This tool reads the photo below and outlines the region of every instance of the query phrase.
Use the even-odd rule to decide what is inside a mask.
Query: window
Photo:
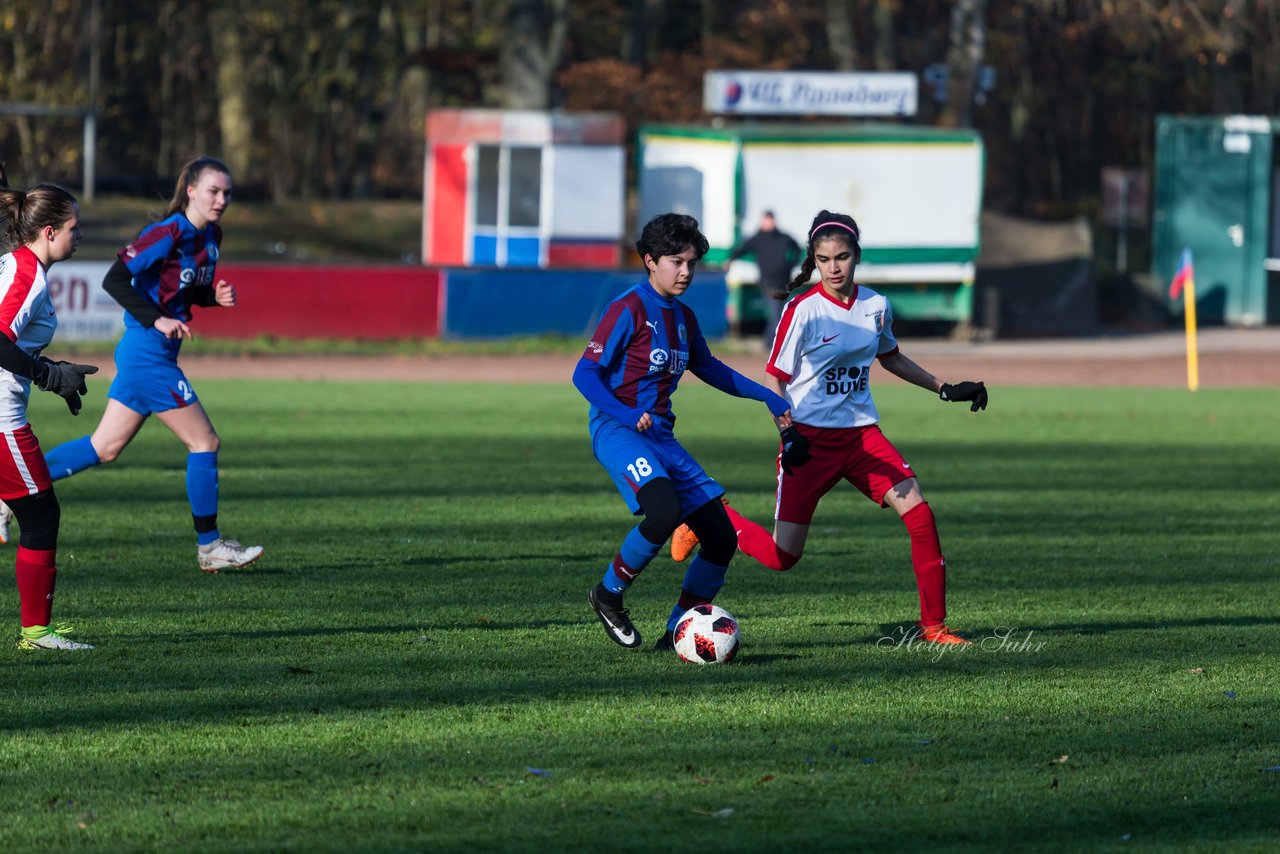
[[[498,225],[499,196],[500,178],[500,150],[498,146],[482,145],[477,147],[478,162],[476,172],[476,202],[475,222],[477,226],[493,228]]]
[[[540,222],[541,148],[510,148],[508,225],[514,227],[524,227],[537,228]]]

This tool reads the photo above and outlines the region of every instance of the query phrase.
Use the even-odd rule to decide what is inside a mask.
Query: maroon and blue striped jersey
[[[574,372],[573,383],[590,403],[590,418],[593,426],[603,414],[633,429],[644,412],[650,413],[659,432],[672,429],[675,419],[670,400],[686,369],[709,385],[730,395],[764,402],[773,416],[782,416],[790,407],[782,397],[728,367],[712,354],[691,309],[676,299],[660,296],[647,281],[632,287],[606,306],[603,316]]]
[[[590,395],[592,419],[602,410],[631,427],[643,412],[674,422],[670,399],[685,371],[714,360],[692,311],[677,299],[661,296],[645,281],[634,286],[609,303],[582,357],[584,361],[595,363],[597,372],[618,406]]]
[[[198,287],[202,289],[212,288],[222,233],[218,223],[210,223],[203,229],[197,229],[180,211],[146,227],[135,240],[123,248],[118,256],[133,276],[132,283],[134,289],[158,307],[165,316],[187,321],[191,319],[192,301],[185,292],[187,288]]]

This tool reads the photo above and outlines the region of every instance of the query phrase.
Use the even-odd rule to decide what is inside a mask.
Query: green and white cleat
[[[54,630],[47,626],[28,626],[22,628],[22,636],[18,643],[19,649],[82,650],[90,650],[96,648],[92,645],[73,641],[63,635],[73,632],[72,627],[63,625]]]
[[[237,541],[220,538],[205,546],[198,546],[198,560],[200,571],[208,573],[216,573],[223,569],[235,569],[244,567],[258,560],[264,553],[263,546],[243,546]]]

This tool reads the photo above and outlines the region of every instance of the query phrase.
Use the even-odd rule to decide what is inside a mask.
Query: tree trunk
[[[503,81],[503,105],[510,109],[547,109],[550,104],[551,76],[560,61],[563,45],[567,0],[510,0],[505,37],[502,42],[501,61]]]
[[[238,3],[224,3],[212,13],[212,33],[214,41],[214,57],[217,64],[218,124],[221,136],[221,157],[236,178],[247,182],[251,177],[251,166],[255,161],[253,154],[253,124],[251,110],[253,100],[247,71],[246,54],[243,41],[244,35],[239,26],[242,19]]]
[[[160,63],[159,112],[159,136],[156,160],[156,172],[162,175],[176,172],[178,166],[177,162],[174,125],[174,117],[178,109],[174,95],[174,81],[176,74],[176,59],[174,53],[166,50],[161,52]],[[180,38],[171,25],[176,13],[176,3],[170,0],[163,4],[158,17],[159,28],[166,38],[176,40]]]
[[[948,101],[939,119],[939,125],[951,127],[972,127],[972,109],[978,73],[985,54],[986,31],[985,18],[987,0],[955,0],[952,10],[950,41],[947,58],[948,74]]]
[[[1212,89],[1212,112],[1222,115],[1238,114],[1245,111],[1244,95],[1238,57],[1247,49],[1247,38],[1244,32],[1248,10],[1246,0],[1228,0],[1223,5],[1219,26],[1219,51],[1210,57]]]
[[[875,0],[872,12],[873,46],[873,65],[877,71],[897,71],[895,39],[895,25],[893,7],[893,0]]]
[[[827,34],[834,70],[847,72],[856,70],[858,66],[855,32],[853,22],[853,10],[851,0],[826,0],[826,12]]]

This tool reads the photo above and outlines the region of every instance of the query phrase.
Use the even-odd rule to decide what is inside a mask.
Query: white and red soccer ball
[[[677,654],[683,661],[698,664],[728,663],[733,660],[739,649],[740,639],[739,627],[734,617],[721,607],[711,604],[700,604],[685,612],[679,619],[674,630],[674,647]]]

